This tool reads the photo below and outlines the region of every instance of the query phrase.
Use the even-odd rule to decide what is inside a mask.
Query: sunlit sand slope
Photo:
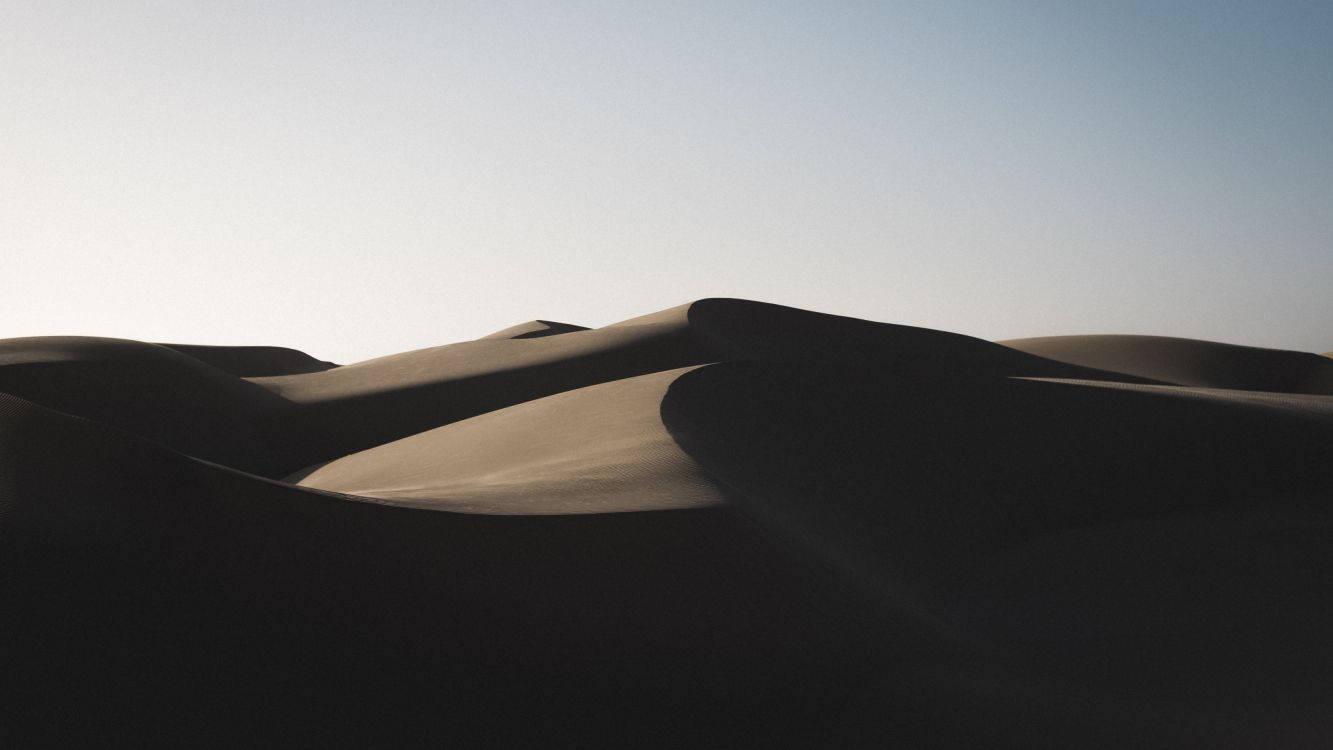
[[[669,385],[687,370],[672,370],[582,388],[509,407],[382,445],[324,464],[299,480],[304,486],[381,499],[394,504],[475,513],[563,514],[682,508],[720,503],[721,492],[697,464],[682,452],[660,421],[660,404]]]

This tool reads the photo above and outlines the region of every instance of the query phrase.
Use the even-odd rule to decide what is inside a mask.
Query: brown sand
[[[290,402],[258,386],[167,347],[129,340],[78,337],[36,337],[0,340],[0,391],[30,400],[56,410],[90,419],[134,433],[196,457],[263,474],[287,468],[279,452],[284,441],[279,427],[290,422],[295,410]]]
[[[1150,378],[1178,385],[1333,395],[1333,364],[1314,354],[1243,346],[1187,339],[1153,336],[1098,335],[1094,336],[1066,336],[1020,339],[999,342],[1013,348],[1055,360]]]
[[[280,347],[258,346],[214,346],[170,344],[161,345],[192,357],[223,371],[239,377],[252,377],[300,374],[327,370],[338,366],[334,363],[318,360],[301,351]]]
[[[326,463],[299,478],[300,485],[390,501],[396,505],[475,513],[512,514],[596,513],[695,507],[721,503],[721,490],[683,453],[660,421],[660,403],[672,381],[690,369],[686,368],[599,384],[512,406],[421,433]]]
[[[589,329],[587,327],[564,323],[540,320],[534,320],[509,327],[483,337],[481,339],[519,339],[536,338]]]
[[[1333,571],[1333,500],[1327,479],[1333,421],[1325,361],[1313,355],[1176,339],[1092,336],[991,343],[950,333],[864,321],[739,300],[717,298],[591,330],[536,320],[481,339],[340,366],[274,347],[196,347],[80,337],[0,340],[0,611],[7,613],[0,648],[0,737],[8,747],[84,745],[126,735],[140,744],[205,746],[740,747],[1326,747],[1332,738],[1333,658],[1326,590]]]

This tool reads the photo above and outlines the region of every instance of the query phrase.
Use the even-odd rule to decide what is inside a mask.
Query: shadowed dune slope
[[[1059,377],[1102,377],[1146,383],[1140,378],[1103,372],[1091,367],[1057,362],[969,336],[930,329],[875,322],[759,302],[726,298],[709,298],[608,326],[605,330],[643,326],[664,326],[684,331],[696,349],[709,354],[708,361],[741,360],[851,362],[879,367],[885,372],[904,371],[962,372]]]
[[[541,517],[467,515],[385,506],[318,494],[206,465],[109,428],[0,394],[0,591],[7,630],[0,647],[0,688],[8,716],[0,735],[13,747],[89,741],[110,724],[146,743],[225,747],[254,743],[435,746],[438,740],[505,746],[549,741],[552,733],[610,748],[650,728],[646,744],[779,742],[820,727],[861,684],[870,665],[894,658],[881,639],[892,623],[854,589],[806,565],[728,508]]]
[[[1087,335],[1046,337],[1000,341],[1005,346],[1058,361],[1149,378],[1178,385],[1296,393],[1333,394],[1333,362],[1310,353],[1251,347],[1170,337],[1122,335]]]
[[[240,377],[253,377],[297,374],[324,371],[338,366],[334,363],[318,360],[303,352],[289,348],[266,346],[231,346],[168,344],[160,345],[194,358],[232,375]]]
[[[1283,724],[1325,737],[1333,728],[1320,709],[1333,697],[1333,650],[1324,635],[1333,624],[1321,589],[1333,575],[1333,555],[1322,540],[1333,530],[1333,499],[1327,484],[1327,456],[1333,455],[1333,397],[1053,379],[937,377],[883,379],[878,373],[800,364],[734,363],[699,367],[674,381],[662,405],[663,421],[685,451],[728,492],[728,499],[774,532],[960,640],[1020,660],[1030,670],[1001,677],[1002,692],[1019,689],[1022,674],[1039,675],[1041,688],[1020,706],[990,694],[988,710],[1014,709],[1009,718],[991,717],[994,728],[1021,715],[1053,731],[1062,716],[1080,730],[1051,746],[1119,746],[1116,731],[1139,732],[1134,746],[1260,746],[1267,730]],[[1108,728],[1094,713],[1063,703],[1063,694],[1114,707]],[[1021,728],[1005,743],[995,728],[982,744],[1023,746]],[[905,696],[895,687],[878,710],[886,712]],[[1238,726],[1218,715],[1233,711],[1248,717]],[[1170,710],[1172,723],[1153,717]]]
[[[1325,457],[1333,451],[1333,397],[1230,391],[1054,379],[956,377],[945,381],[930,373],[887,381],[873,370],[856,371],[802,364],[728,363],[699,368],[674,380],[662,405],[663,421],[679,444],[753,515],[850,561],[856,548],[865,553],[861,563],[879,571],[902,570],[935,582],[969,576],[981,558],[1042,535],[1066,529],[1231,504],[1258,495],[1327,494]]]
[[[201,458],[260,473],[277,472],[290,464],[282,455],[284,425],[294,412],[290,403],[267,390],[172,349],[138,341],[85,337],[37,337],[0,340],[0,390],[63,412],[103,422]]]

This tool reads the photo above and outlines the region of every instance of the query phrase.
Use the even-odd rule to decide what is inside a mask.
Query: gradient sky
[[[812,2],[84,2],[0,0],[0,336],[84,334],[191,343],[290,345],[341,362],[471,338],[535,317],[597,326],[705,296],[734,296],[995,338],[1074,333],[1156,333],[1316,351],[1333,350],[1333,3],[1124,2],[832,3]]]

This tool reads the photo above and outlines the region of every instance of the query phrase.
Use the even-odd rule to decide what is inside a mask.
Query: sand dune
[[[297,743],[434,745],[438,736],[471,746],[538,742],[553,731],[609,745],[651,726],[662,741],[776,741],[816,724],[862,681],[866,663],[886,658],[855,591],[800,562],[741,516],[727,509],[547,516],[462,515],[358,502],[270,482],[197,461],[102,425],[0,394],[0,553],[3,557],[6,636],[1,649],[7,721],[0,731],[13,747],[88,742],[111,724],[147,742],[214,746]],[[798,655],[789,645],[808,639]]]
[[[170,344],[161,345],[192,357],[223,371],[239,377],[254,377],[298,374],[328,370],[338,366],[333,363],[318,360],[303,352],[281,347],[259,346],[214,346]]]
[[[1226,505],[1260,493],[1288,494],[1324,491],[1326,457],[1333,448],[1333,398],[1051,379],[958,377],[952,383],[928,374],[915,381],[900,379],[888,387],[874,372],[855,373],[801,365],[730,363],[701,368],[674,381],[662,407],[664,422],[683,449],[722,484],[736,491],[734,501],[756,517],[843,557],[862,545],[876,570],[899,570],[934,580],[968,573],[988,555],[1062,529]]]
[[[721,503],[722,492],[677,445],[661,422],[659,405],[670,384],[688,368],[598,384],[512,406],[363,451],[325,464],[299,478],[300,485],[390,501],[394,504],[473,513],[567,514],[669,509]]]
[[[1333,738],[1333,647],[1327,644],[1333,501],[1326,470],[1333,447],[1332,365],[1316,355],[1157,337],[1087,336],[992,342],[940,331],[878,323],[741,300],[707,299],[596,329],[534,320],[479,339],[335,367],[293,349],[148,344],[129,340],[62,337],[0,340],[0,612],[0,699],[13,716],[0,727],[7,746],[77,745],[106,740],[108,725],[144,744],[528,747],[573,744],[608,747],[1326,747]]]
[[[952,368],[1031,376],[1106,378],[1144,382],[1150,381],[1035,357],[974,338],[937,331],[869,322],[744,300],[709,299],[601,328],[533,338],[481,339],[368,360],[321,372],[251,380],[298,406],[288,472],[519,403],[594,384],[717,361],[763,359],[782,361],[854,360],[893,372],[928,367],[941,371]]]
[[[293,404],[258,386],[170,348],[136,341],[82,337],[41,337],[0,340],[0,390],[66,413],[93,419],[202,458],[262,474],[286,469],[280,453],[282,427],[293,412]]]
[[[1138,379],[1034,357],[994,344],[955,334],[862,321],[742,300],[711,299],[606,327],[531,338],[482,339],[399,354],[326,369],[312,358],[241,347],[222,352],[197,347],[185,349],[111,339],[15,339],[0,343],[0,354],[10,365],[0,376],[0,389],[52,408],[97,419],[199,457],[272,478],[411,435],[533,399],[612,380],[717,361],[761,359],[780,361],[856,360],[892,373],[926,367],[1033,376]],[[261,365],[294,364],[307,373],[231,378],[217,363],[242,371]],[[61,380],[99,377],[110,397]]]
[[[1009,340],[1000,343],[1022,351],[1055,360],[1150,378],[1178,385],[1299,393],[1333,394],[1333,364],[1314,354],[1243,346],[1187,339],[1152,336],[1101,335],[1097,336],[1062,336]]]
[[[483,337],[481,339],[519,339],[536,338],[589,329],[587,327],[564,323],[541,320],[534,320],[509,327]]]

